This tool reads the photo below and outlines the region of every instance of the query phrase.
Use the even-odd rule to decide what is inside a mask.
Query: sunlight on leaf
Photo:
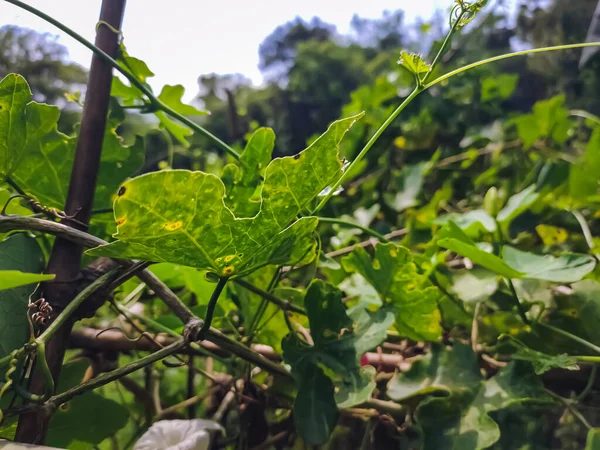
[[[183,170],[163,171],[144,175],[126,182],[121,187],[114,206],[118,230],[115,243],[88,251],[90,255],[128,257],[158,262],[171,262],[208,270],[225,277],[242,276],[268,264],[302,264],[313,260],[316,245],[313,235],[318,220],[312,216],[296,220],[298,215],[304,211],[322,190],[339,176],[342,164],[338,156],[339,144],[346,132],[362,115],[358,115],[333,123],[325,133],[308,148],[297,155],[273,160],[266,169],[260,214],[253,218],[237,218],[224,203],[225,188],[222,181],[214,175]]]

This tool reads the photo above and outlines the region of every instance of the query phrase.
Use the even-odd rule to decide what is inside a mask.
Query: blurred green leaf
[[[337,419],[337,408],[332,408],[336,403],[349,407],[364,401],[374,389],[373,372],[369,369],[361,369],[359,362],[363,353],[375,347],[385,340],[387,330],[393,322],[393,314],[382,311],[372,314],[364,310],[357,311],[349,318],[341,299],[342,293],[334,287],[316,279],[308,288],[305,299],[305,307],[307,311],[313,345],[301,341],[296,334],[289,334],[282,343],[284,361],[292,366],[292,372],[298,384],[298,393],[294,405],[294,415],[297,427],[304,440],[311,445],[318,445],[326,441]],[[334,385],[337,389],[334,400]]]
[[[484,78],[481,82],[481,101],[486,102],[492,100],[506,100],[512,95],[516,88],[519,78],[519,74],[498,74],[491,77]]]
[[[505,263],[516,271],[521,272],[523,278],[530,278],[550,281],[558,283],[572,283],[580,280],[594,269],[596,265],[596,259],[589,255],[568,253],[555,257],[551,255],[538,255],[528,252],[524,252],[509,246],[504,246],[502,250],[502,257]]]
[[[34,292],[35,284],[26,285],[0,291],[0,357],[4,357],[27,342],[29,335],[29,328],[27,316],[29,296]],[[0,276],[5,271],[25,271],[27,278],[32,275],[37,278],[29,280],[29,284],[41,281],[35,273],[39,273],[43,271],[45,264],[42,252],[35,239],[25,234],[20,233],[12,235],[0,243]]]
[[[49,445],[61,448],[69,448],[76,441],[93,445],[97,445],[105,439],[113,435],[127,423],[130,414],[123,406],[114,401],[106,399],[99,394],[89,391],[60,406],[50,420],[46,442]],[[63,392],[73,387],[81,382],[90,364],[88,359],[76,359],[64,365],[61,371],[57,392]]]
[[[391,304],[396,309],[396,329],[403,336],[416,340],[437,340],[441,335],[441,316],[437,303],[441,294],[436,287],[428,286],[429,282],[425,276],[419,274],[408,249],[391,244],[380,244],[375,245],[375,254],[373,259],[363,248],[357,248],[348,256],[342,259],[342,265],[347,272],[356,272],[362,275],[379,293],[385,304]]]
[[[550,355],[525,347],[523,347],[514,354],[512,355],[512,359],[528,361],[532,364],[536,374],[540,375],[552,369],[557,368],[569,370],[580,370],[576,359],[570,357],[566,354]]]
[[[585,450],[600,450],[600,428],[593,428],[588,431]]]
[[[507,230],[513,220],[531,207],[539,198],[539,193],[536,192],[536,186],[532,185],[521,192],[510,197],[505,207],[498,213],[497,220],[504,230]]]
[[[551,400],[546,394],[542,383],[527,363],[515,361],[510,363],[495,376],[484,382],[478,367],[476,357],[468,346],[456,344],[451,350],[438,345],[432,347],[432,353],[421,359],[419,364],[414,363],[409,371],[398,375],[390,381],[396,399],[407,399],[413,397],[422,397],[415,414],[416,420],[423,433],[423,450],[483,450],[494,444],[500,437],[499,425],[490,417],[490,413],[506,410],[517,405],[551,405]]]

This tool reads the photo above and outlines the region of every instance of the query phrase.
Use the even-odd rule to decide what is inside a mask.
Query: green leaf
[[[438,241],[438,245],[454,252],[464,257],[468,258],[474,263],[482,266],[489,270],[507,278],[519,278],[524,274],[506,264],[502,259],[495,255],[480,249],[474,245],[466,243],[464,241],[454,238],[446,238]]]
[[[184,93],[184,87],[181,85],[165,85],[157,98],[163,104],[180,114],[187,116],[207,115],[208,111],[203,111],[182,102],[181,99]],[[148,67],[145,62],[129,55],[126,50],[123,44],[121,43],[119,59],[120,64],[136,76],[141,82],[145,84],[149,91],[153,91],[147,83],[147,79],[155,75]],[[191,143],[185,138],[193,134],[190,128],[172,119],[162,111],[155,111],[155,115],[158,119],[160,125],[171,133],[182,146],[188,148]],[[117,77],[114,77],[112,82],[111,91],[112,96],[121,98],[124,105],[133,105],[138,101],[145,100],[144,94],[136,87],[130,84],[126,84]]]
[[[294,404],[294,420],[296,428],[305,442],[309,445],[320,445],[326,442],[331,434],[337,422],[339,415],[338,408],[334,398],[334,387],[330,378],[326,376],[320,368],[315,365],[309,365],[303,370],[302,380],[299,384],[298,392]]]
[[[335,399],[339,409],[350,408],[363,403],[370,399],[372,394],[376,387],[375,377],[377,372],[376,368],[372,366],[365,366],[360,368],[359,373],[359,378],[351,378],[348,383],[343,383],[337,386],[337,391],[335,393]]]
[[[459,344],[450,349],[446,349],[440,345],[433,346],[431,354],[421,359],[418,365],[416,361],[409,371],[398,375],[390,381],[395,399],[404,400],[412,398],[421,400],[415,412],[415,418],[423,433],[423,450],[483,450],[494,444],[500,437],[499,425],[490,417],[490,413],[500,411],[510,414],[512,406],[523,405],[547,405],[552,402],[545,393],[542,382],[534,373],[529,364],[517,361],[511,362],[494,377],[484,382],[478,367],[476,356],[468,346]]]
[[[46,444],[62,448],[69,448],[76,441],[83,442],[93,445],[97,445],[105,439],[113,435],[127,423],[130,414],[123,406],[96,393],[90,391],[76,397],[59,407],[50,420]],[[63,392],[80,383],[90,363],[87,359],[78,359],[65,364],[62,369],[57,392]]]
[[[539,198],[539,193],[535,192],[536,188],[536,185],[531,185],[520,193],[516,194],[509,199],[506,206],[498,213],[497,219],[502,228],[506,230],[514,219],[531,207]]]
[[[291,365],[293,374],[298,384],[298,393],[294,406],[294,415],[297,426],[304,440],[313,445],[325,443],[337,418],[337,407],[334,415],[331,406],[337,403],[347,408],[367,400],[375,386],[372,369],[361,369],[359,363],[362,354],[380,344],[386,339],[386,331],[393,322],[393,314],[382,310],[373,314],[363,310],[356,311],[349,317],[341,300],[343,293],[318,279],[311,283],[306,293],[305,302],[312,338],[314,345],[310,345],[302,341],[294,334],[289,334],[282,343],[284,361]],[[321,384],[316,391],[315,384]],[[334,397],[334,385],[337,391]]]
[[[28,296],[35,290],[35,284],[31,284],[0,291],[0,357],[4,357],[13,350],[22,346],[28,341],[29,327],[27,317]],[[36,240],[25,234],[15,234],[0,243],[0,275],[4,271],[22,271],[30,273],[24,275],[30,275],[41,272],[44,268],[44,260],[42,252]],[[29,283],[36,283],[32,279]]]
[[[585,155],[578,160],[570,167],[569,178],[569,193],[572,198],[581,203],[588,201],[600,202],[600,182],[598,176],[600,172],[600,127],[596,127],[590,138]]]
[[[401,51],[401,56],[398,63],[407,70],[418,77],[422,74],[426,73],[431,69],[431,65],[424,61],[420,55],[413,53],[408,53],[405,51]]]
[[[235,164],[229,164],[224,167],[221,178],[225,186],[226,191],[225,204],[238,217],[252,217],[260,211],[260,196],[255,194],[271,159],[271,155],[274,147],[275,133],[269,128],[260,128],[253,133],[241,155],[239,166]]]
[[[504,246],[502,250],[502,257],[506,264],[515,270],[522,273],[522,277],[550,281],[558,283],[572,283],[581,280],[584,276],[593,271],[596,265],[596,259],[589,255],[569,253],[561,255],[557,257],[550,255],[538,255],[528,252],[524,252],[509,246]]]
[[[297,155],[273,160],[266,169],[260,213],[252,218],[237,218],[226,206],[224,200],[225,188],[222,181],[214,175],[183,170],[164,171],[144,175],[128,181],[121,186],[114,207],[118,230],[115,243],[88,251],[90,255],[128,257],[158,262],[171,262],[211,271],[221,276],[242,276],[268,264],[303,264],[313,259],[316,245],[313,235],[318,220],[313,217],[297,218],[324,189],[340,176],[342,164],[337,153],[340,142],[347,131],[362,115],[358,115],[333,123],[326,132],[309,147]]]
[[[497,228],[495,220],[484,210],[475,210],[462,214],[454,213],[442,216],[434,220],[434,224],[445,225],[451,221],[455,224],[468,236],[473,239],[477,239],[486,234],[496,233]]]
[[[469,346],[457,343],[453,347],[446,349],[442,344],[434,343],[429,353],[412,364],[410,370],[398,373],[388,382],[387,395],[395,401],[405,401],[414,397],[420,397],[431,394],[448,395],[452,392],[463,391],[470,391],[481,382],[481,374],[478,367],[477,358]]]
[[[492,100],[506,100],[512,95],[516,88],[519,78],[519,74],[496,74],[493,76],[484,78],[481,82],[481,101],[486,102]]]
[[[600,321],[600,284],[596,281],[587,279],[572,284],[571,286],[573,293],[569,295],[556,295],[555,298],[557,311],[554,318],[557,321],[552,324],[583,338],[597,345],[600,345],[600,327],[597,326]],[[578,346],[564,350],[570,353],[577,354],[583,351],[588,353],[589,349]]]
[[[357,248],[349,255],[341,260],[345,270],[349,272],[358,272],[376,289],[384,301],[394,306],[397,311],[396,316],[396,329],[401,335],[414,340],[435,340],[439,338],[442,330],[440,324],[441,316],[437,303],[441,294],[436,287],[422,287],[430,282],[423,276],[419,274],[408,249],[391,244],[379,244],[375,248],[375,255],[373,260],[363,248]]]
[[[208,115],[206,111],[199,110],[193,106],[182,103],[181,100],[185,90],[182,85],[165,85],[158,97],[160,101],[175,111],[183,115]]]
[[[600,428],[593,428],[588,431],[585,450],[600,450]]]
[[[519,351],[512,355],[512,359],[528,361],[532,364],[536,374],[540,375],[552,369],[557,368],[575,371],[579,370],[577,360],[566,354],[550,355],[525,347],[518,350]]]
[[[418,197],[421,193],[424,181],[424,176],[430,165],[427,163],[420,163],[410,166],[406,166],[395,176],[396,180],[395,183],[397,187],[395,195],[389,194],[384,195],[386,202],[395,210],[400,212],[408,208],[415,207],[418,203]]]
[[[4,101],[12,100],[10,114],[0,115],[0,176],[4,178],[9,174],[19,186],[45,206],[63,209],[74,159],[77,138],[66,135],[57,131],[57,123],[61,112],[57,107],[30,101],[31,93],[24,79],[17,75],[9,75],[0,82],[0,93],[12,89],[17,93],[14,98],[4,94]],[[120,124],[117,120],[111,119],[105,133],[94,208],[108,208],[119,185],[128,177],[142,166],[144,158],[143,142],[139,140],[131,147],[124,146],[122,140],[115,131]],[[10,145],[10,152],[2,150],[2,133],[6,134],[5,145]]]
[[[20,157],[18,150],[23,149],[27,141],[27,136],[25,110],[27,104],[30,100],[31,96],[31,92],[27,83],[24,78],[19,75],[13,74],[9,74],[0,81],[0,177],[4,178],[11,173],[17,161]]]
[[[5,290],[34,283],[37,283],[53,279],[56,276],[52,274],[46,274],[24,273],[18,270],[0,270],[0,290]]]
[[[166,84],[157,98],[163,103],[175,111],[183,115],[191,115],[195,116],[209,114],[205,111],[201,111],[191,105],[187,105],[181,102],[181,98],[184,92],[184,87],[180,85],[171,86]],[[154,115],[159,119],[160,125],[170,131],[180,144],[187,148],[191,145],[186,138],[194,133],[186,126],[175,121],[161,111],[157,111]]]
[[[475,268],[471,270],[460,270],[452,273],[452,291],[463,301],[469,303],[473,303],[487,300],[495,293],[498,287],[498,274],[482,268]]]

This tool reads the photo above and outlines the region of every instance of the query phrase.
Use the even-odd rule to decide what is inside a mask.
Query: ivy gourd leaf
[[[497,229],[496,223],[492,217],[484,210],[475,210],[462,214],[454,213],[442,216],[434,220],[434,224],[445,225],[452,220],[465,234],[471,238],[476,239],[485,234],[495,233]]]
[[[523,274],[522,277],[550,281],[560,283],[572,283],[581,280],[584,276],[593,271],[596,265],[596,259],[590,255],[569,253],[561,255],[557,257],[550,255],[539,255],[527,252],[524,252],[509,246],[504,246],[502,250],[502,258],[509,266]]]
[[[600,428],[593,428],[591,429],[590,429],[587,435],[586,444],[585,450],[600,450]]]
[[[419,274],[408,249],[391,244],[380,244],[375,245],[375,255],[373,260],[364,248],[357,248],[349,255],[342,259],[342,265],[346,271],[359,273],[375,288],[386,304],[392,305],[396,310],[396,329],[401,335],[414,340],[437,340],[441,335],[441,314],[438,308],[438,300],[441,295],[437,287],[422,287],[430,282],[423,275]]]
[[[598,178],[598,173],[600,173],[600,127],[596,127],[591,136],[585,154],[570,167],[569,178],[569,194],[576,202],[584,204],[587,200],[596,202],[600,201],[600,184]]]
[[[54,278],[54,274],[45,274],[27,273],[17,270],[0,270],[0,290],[5,290],[40,282],[50,280]]]
[[[495,293],[498,287],[498,274],[482,268],[477,267],[467,271],[467,269],[454,271],[451,276],[452,284],[451,290],[463,301],[467,303],[474,303],[487,300]]]
[[[557,311],[553,316],[554,321],[553,325],[577,335],[597,345],[600,345],[600,329],[598,326],[600,319],[600,283],[594,280],[586,279],[572,284],[571,287],[574,292],[569,295],[556,295],[555,298]],[[581,354],[590,350],[579,345],[570,346],[562,350],[572,354]],[[553,333],[549,338],[555,341],[560,338],[557,334]]]
[[[200,110],[191,105],[185,104],[181,101],[185,88],[181,85],[165,85],[157,98],[162,103],[180,114],[188,116],[206,115],[209,112]],[[125,46],[121,44],[118,60],[121,66],[126,69],[146,85],[148,90],[152,91],[151,87],[147,83],[147,79],[155,75],[148,67],[145,62],[129,55],[126,50]],[[119,78],[115,76],[112,81],[111,92],[112,96],[121,98],[122,103],[129,106],[146,99],[144,95],[136,86],[124,82]],[[171,133],[183,147],[189,148],[190,144],[186,137],[192,135],[192,131],[186,126],[172,119],[162,111],[155,111],[155,115],[158,119],[160,125]]]
[[[545,392],[542,382],[534,373],[529,364],[519,361],[512,361],[495,376],[484,382],[478,367],[476,357],[468,346],[458,344],[458,348],[446,349],[440,345],[433,346],[431,354],[422,359],[421,365],[414,363],[410,370],[390,381],[394,386],[395,399],[426,397],[421,399],[415,413],[416,422],[423,431],[423,450],[483,450],[494,444],[500,437],[499,425],[490,417],[489,413],[507,409],[516,405],[546,405],[552,402]]]
[[[4,78],[0,83],[0,104],[11,110],[0,108],[0,169],[0,176],[3,178],[10,175],[25,191],[46,206],[62,209],[65,203],[76,147],[76,138],[68,136],[57,131],[57,123],[60,113],[58,107],[31,102],[31,92],[26,82],[21,76],[12,74]],[[144,157],[143,143],[140,139],[131,147],[124,146],[122,140],[115,131],[119,124],[117,120],[111,119],[105,133],[101,163],[94,206],[99,209],[111,206],[113,196],[124,179],[141,167]],[[6,94],[12,89],[15,93],[11,95]]]
[[[527,347],[523,347],[519,351],[512,355],[513,359],[518,360],[529,361],[532,365],[537,375],[540,375],[552,369],[557,368],[576,371],[579,370],[577,360],[564,353],[556,355],[549,355],[532,349]]]
[[[9,175],[20,157],[19,153],[15,149],[21,150],[25,146],[27,139],[25,108],[31,97],[31,92],[24,78],[19,75],[13,74],[9,74],[0,81],[0,177],[4,178]]]
[[[253,133],[241,155],[239,166],[235,164],[229,164],[224,167],[221,179],[225,186],[226,191],[225,204],[237,217],[252,217],[260,211],[260,198],[255,195],[266,169],[271,159],[275,138],[274,132],[269,128],[260,128]]]
[[[129,418],[129,413],[125,407],[114,401],[110,400],[95,392],[88,391],[82,395],[74,398],[56,411],[52,416],[48,429],[47,444],[60,448],[90,448],[116,433],[120,429],[125,426]],[[63,366],[58,384],[57,392],[63,392],[81,383],[90,364],[90,360],[83,358],[70,361]],[[91,444],[86,446],[76,447],[75,442]],[[102,420],[98,420],[98,414],[102,415]],[[88,414],[92,410],[96,414]]]
[[[437,242],[440,247],[445,248],[465,257],[470,259],[473,263],[478,264],[498,274],[507,278],[520,278],[522,273],[506,264],[502,259],[477,247],[473,241],[453,222],[449,221],[439,234],[440,240]]]
[[[15,349],[20,347],[27,342],[29,329],[27,315],[28,296],[35,290],[35,284],[30,284],[0,291],[0,358],[5,356]],[[10,236],[0,243],[0,274],[4,271],[24,271],[30,274],[39,273],[44,269],[44,260],[42,252],[35,239],[30,237],[25,234],[19,233]],[[32,279],[29,283],[36,283]]]
[[[240,277],[268,264],[302,264],[313,260],[316,244],[313,234],[317,224],[317,217],[307,217],[296,220],[297,216],[304,211],[323,189],[330,185],[341,173],[342,164],[338,156],[338,146],[348,130],[363,114],[332,123],[325,133],[304,151],[294,156],[275,159],[267,167],[262,191],[260,212],[253,218],[237,218],[224,203],[225,187],[219,178],[211,174],[181,170],[164,171],[148,174],[129,180],[122,185],[114,205],[117,224],[116,242],[87,251],[90,255],[128,257],[158,262],[171,262],[207,270],[223,277]]]
[[[497,218],[498,222],[504,230],[508,229],[513,220],[532,206],[539,198],[539,193],[536,192],[536,185],[532,185],[521,192],[512,196],[508,201],[505,207],[498,213]]]
[[[431,65],[424,61],[420,55],[413,53],[409,53],[405,51],[401,51],[401,56],[397,64],[399,64],[411,73],[420,78],[420,75],[426,73],[431,69]]]
[[[185,115],[205,115],[209,114],[205,111],[200,110],[190,105],[184,104],[181,100],[185,90],[182,85],[165,85],[158,97],[159,100],[178,113]]]
[[[430,394],[441,395],[448,395],[452,392],[471,391],[481,380],[481,376],[477,362],[477,358],[469,346],[458,343],[447,349],[441,344],[433,342],[430,353],[412,363],[410,370],[397,374],[388,382],[387,395],[393,400],[402,402],[412,398],[419,398]]]
[[[304,440],[311,445],[321,444],[326,441],[337,420],[337,405],[349,407],[368,399],[375,387],[372,370],[359,367],[359,362],[362,354],[380,344],[386,337],[386,331],[394,321],[392,313],[381,311],[371,314],[364,310],[349,317],[341,300],[342,292],[320,280],[315,280],[308,288],[305,299],[305,304],[314,346],[301,341],[295,334],[289,334],[282,343],[284,361],[292,366],[292,372],[298,384],[298,393],[294,405],[294,415],[297,427]],[[319,387],[314,389],[315,385],[321,383]],[[338,392],[334,394],[334,386]]]
[[[182,103],[181,98],[184,93],[184,87],[180,85],[171,86],[166,84],[157,98],[163,103],[180,114],[196,116],[209,114],[205,111],[202,111],[190,105]],[[158,111],[154,114],[159,119],[160,125],[172,133],[179,143],[188,149],[190,145],[186,138],[194,133],[186,126],[175,121],[162,111]]]

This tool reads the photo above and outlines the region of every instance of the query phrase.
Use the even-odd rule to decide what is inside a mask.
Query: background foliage
[[[199,76],[199,94],[194,106],[181,104],[182,87],[165,86],[158,98],[231,144],[243,156],[238,164],[211,141],[140,103],[141,91],[116,77],[90,233],[113,243],[87,254],[161,261],[149,268],[200,317],[205,317],[214,285],[206,271],[239,278],[226,286],[216,307],[214,326],[290,367],[294,380],[254,370],[249,363],[217,352],[191,359],[196,370],[157,363],[63,405],[52,418],[47,444],[68,448],[127,449],[158,418],[213,417],[227,429],[215,448],[299,448],[498,449],[594,449],[598,444],[598,387],[595,364],[599,361],[600,280],[598,274],[600,211],[600,57],[579,68],[580,50],[544,53],[482,66],[435,86],[412,102],[353,171],[351,180],[319,213],[323,220],[305,218],[284,226],[314,207],[319,195],[339,174],[344,160],[351,161],[413,86],[414,76],[397,63],[401,50],[415,51],[430,62],[442,43],[448,19],[441,13],[425,23],[406,24],[401,10],[374,20],[355,17],[348,36],[320,20],[294,20],[275,29],[260,46],[260,65],[267,81],[257,88],[239,74]],[[9,90],[19,88],[23,118],[19,158],[0,153],[0,172],[48,207],[61,208],[68,185],[86,70],[69,62],[62,47],[45,35],[7,25],[0,30],[0,103]],[[515,10],[493,1],[455,39],[433,76],[487,57],[517,49],[583,42],[597,3],[593,0],[523,1]],[[151,348],[124,344],[141,329],[178,335],[184,326],[144,283],[128,281],[117,290],[114,301],[77,325],[57,391],[61,393],[91,376],[134,361]],[[26,310],[31,285],[0,291],[0,358],[27,342]],[[49,238],[20,232],[2,236],[0,255],[27,251],[27,260],[0,264],[0,269],[40,272],[51,245]],[[120,61],[144,83],[154,73],[122,47]],[[26,202],[12,201],[3,213],[31,215]],[[116,326],[104,334],[125,345],[125,350],[103,345],[97,331]],[[2,437],[14,436],[15,417],[8,417],[0,429]],[[194,231],[171,243],[172,234],[190,223]],[[1,408],[14,407],[10,394],[3,394]],[[14,187],[8,182],[0,193],[7,200]],[[202,395],[196,406],[179,403]],[[203,170],[202,175],[164,169]],[[264,292],[284,303],[266,302]],[[278,270],[291,262],[298,268]],[[120,185],[127,177],[146,174]],[[174,195],[162,195],[166,185]],[[185,206],[192,196],[196,207]]]

